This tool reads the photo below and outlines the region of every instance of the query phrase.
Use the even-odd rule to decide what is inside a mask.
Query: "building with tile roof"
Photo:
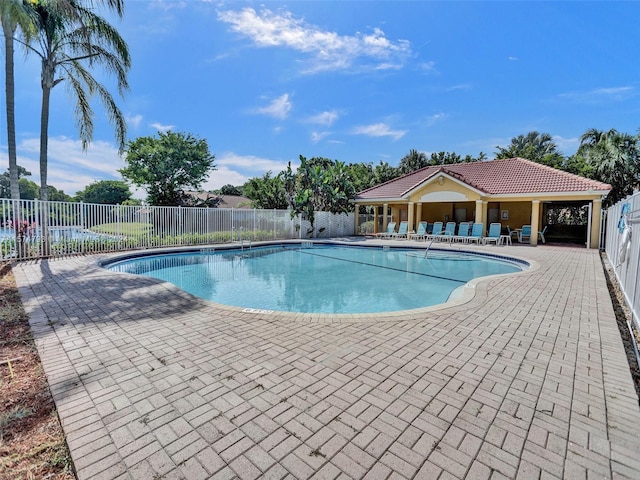
[[[546,215],[550,208],[562,208],[566,206],[588,206],[590,214],[585,241],[588,247],[598,248],[602,199],[610,192],[611,186],[607,184],[562,171],[521,158],[513,158],[480,162],[435,166],[430,166],[360,192],[355,199],[355,204],[377,207],[378,221],[374,222],[376,229],[386,229],[389,216],[395,221],[408,221],[410,231],[421,221],[445,221],[484,223],[486,227],[491,223],[500,223],[505,230],[508,225],[513,229],[531,224],[530,244],[537,245],[538,233],[544,228]]]
[[[215,193],[200,191],[184,191],[185,195],[192,197],[195,201],[206,205],[210,201],[216,208],[251,209],[251,201],[248,197],[233,195],[219,195]]]

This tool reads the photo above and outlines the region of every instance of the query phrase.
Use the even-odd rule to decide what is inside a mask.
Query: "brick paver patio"
[[[524,258],[536,265],[530,272],[478,281],[473,299],[449,307],[388,315],[343,317],[246,313],[196,299],[173,287],[145,278],[107,272],[96,265],[97,256],[17,264],[14,270],[80,480],[89,479],[357,478],[376,479],[545,479],[640,478],[640,412],[597,251],[572,247],[469,247]]]

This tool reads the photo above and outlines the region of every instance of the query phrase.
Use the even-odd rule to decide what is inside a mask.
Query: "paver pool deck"
[[[550,246],[454,247],[520,257],[533,263],[533,269],[516,275],[494,277],[474,283],[475,296],[445,307],[382,315],[326,316],[248,313],[197,299],[172,286],[142,277],[109,272],[96,264],[108,254],[16,264],[14,271],[80,480],[91,479],[323,478],[412,479],[547,479],[640,478],[640,411],[597,250]]]

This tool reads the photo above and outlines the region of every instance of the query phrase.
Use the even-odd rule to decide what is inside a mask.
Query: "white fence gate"
[[[295,239],[324,238],[353,235],[355,227],[355,213],[337,215],[326,212],[316,212],[314,226],[297,216],[292,219],[289,210],[227,209],[209,208],[105,205],[68,202],[44,202],[36,200],[20,200],[0,199],[0,260],[13,259],[30,259],[44,257],[162,247],[212,244],[235,242]]]

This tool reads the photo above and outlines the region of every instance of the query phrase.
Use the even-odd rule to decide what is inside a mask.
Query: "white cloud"
[[[288,162],[263,158],[251,155],[240,155],[233,152],[226,152],[221,155],[216,157],[214,163],[218,169],[223,167],[242,171],[252,177],[260,176],[269,170],[275,173],[278,173],[286,168]]]
[[[255,113],[264,115],[272,117],[278,119],[283,120],[287,117],[293,106],[288,94],[284,94],[274,99],[266,106],[255,109]]]
[[[138,129],[143,119],[143,116],[139,114],[135,115],[131,114],[128,114],[125,118],[128,125],[129,125],[135,129]]]
[[[569,92],[558,95],[559,99],[567,100],[576,103],[585,103],[589,104],[600,103],[615,101],[623,101],[635,96],[636,96],[636,88],[632,86],[623,86],[619,87],[611,87],[599,88],[581,92]]]
[[[568,138],[564,138],[557,135],[553,135],[553,140],[561,151],[565,154],[571,154],[571,152],[576,152],[580,144],[580,141],[579,137]]]
[[[187,3],[185,0],[172,0],[168,1],[164,0],[152,0],[150,3],[151,8],[156,8],[161,10],[165,12],[176,9],[182,9],[186,7]]]
[[[311,132],[311,140],[313,144],[317,143],[330,134],[331,133],[326,131],[324,132]]]
[[[63,137],[50,137],[48,145],[48,162],[47,183],[72,195],[81,190],[94,181],[118,179],[122,178],[117,170],[125,165],[118,152],[117,148],[108,142],[100,141],[93,141],[85,153],[82,149],[81,141]],[[18,164],[33,173],[28,179],[40,184],[39,167],[39,138],[28,138],[19,142],[17,149],[19,153]],[[5,151],[0,152],[0,158],[7,158]]]
[[[383,123],[379,123],[375,124],[367,125],[355,127],[353,131],[354,134],[371,136],[372,137],[381,137],[388,136],[393,137],[394,140],[397,140],[403,137],[407,132],[404,130],[391,130],[387,124]]]
[[[441,112],[434,114],[427,118],[426,123],[427,126],[432,126],[439,121],[444,119],[448,116],[445,113]]]
[[[316,115],[311,116],[306,119],[307,123],[317,124],[329,127],[338,119],[339,115],[335,109],[330,111],[325,111],[320,113]]]
[[[288,161],[275,160],[249,155],[240,155],[233,152],[225,152],[215,159],[216,170],[211,173],[208,179],[202,188],[205,190],[214,190],[228,184],[236,186],[242,185],[251,178],[262,177],[266,172],[270,171],[275,175],[286,169]]]
[[[106,141],[95,141],[90,144],[85,152],[80,141],[64,137],[49,138],[48,147],[48,164],[55,167],[67,169],[71,172],[78,168],[89,170],[97,174],[110,175],[117,174],[116,170],[124,165],[116,147]],[[17,148],[35,161],[38,161],[40,149],[38,137],[21,141]],[[40,172],[39,167],[35,170]]]
[[[282,47],[306,54],[310,59],[305,73],[314,73],[331,70],[343,70],[355,67],[379,69],[384,68],[400,68],[412,53],[410,44],[407,40],[390,41],[381,29],[375,27],[371,33],[358,32],[354,35],[340,35],[335,32],[325,31],[316,26],[308,24],[302,19],[297,19],[289,12],[273,12],[265,8],[259,13],[251,7],[238,11],[222,11],[217,15],[220,20],[231,25],[232,30],[251,39],[258,47]]]
[[[238,172],[232,170],[226,167],[221,167],[211,173],[208,180],[202,185],[201,189],[207,191],[216,190],[225,185],[230,185],[239,186],[244,184],[250,178]]]
[[[467,84],[457,84],[446,88],[444,91],[448,92],[455,91],[466,91],[471,90],[472,86],[473,85]]]
[[[163,125],[157,122],[155,122],[150,124],[150,126],[156,129],[160,132],[167,132],[174,129],[176,127],[173,125]]]
[[[436,69],[435,62],[433,61],[429,61],[427,62],[423,62],[418,65],[418,68],[423,71],[428,73],[432,73],[436,74],[440,72]]]

